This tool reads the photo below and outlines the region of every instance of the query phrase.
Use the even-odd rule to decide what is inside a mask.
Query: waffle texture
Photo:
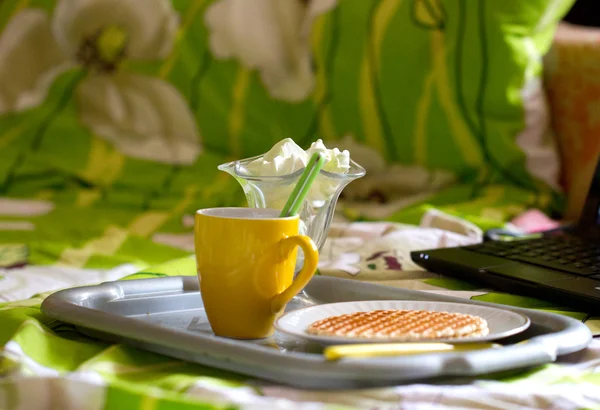
[[[332,316],[313,323],[307,328],[308,333],[319,335],[336,336],[371,339],[376,338],[390,338],[406,340],[440,339],[484,336],[489,333],[487,322],[482,318],[477,316],[459,313],[441,312],[418,310],[376,310],[365,312],[357,312],[336,316]]]

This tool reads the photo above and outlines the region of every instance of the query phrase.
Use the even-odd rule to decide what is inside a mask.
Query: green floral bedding
[[[0,268],[0,346],[0,408],[30,408],[37,398],[62,409],[58,391],[74,403],[85,399],[98,408],[183,408],[197,406],[292,406],[275,398],[297,394],[239,383],[241,377],[86,338],[68,325],[49,321],[39,311],[39,302],[48,292],[65,287],[118,279],[141,270],[148,275],[194,274],[189,264],[194,211],[202,207],[244,205],[243,191],[231,177],[216,168],[228,160],[261,154],[282,138],[290,137],[303,147],[322,137],[328,146],[347,149],[369,174],[346,188],[339,216],[354,221],[377,220],[419,224],[430,210],[442,210],[482,229],[505,226],[508,220],[531,207],[553,212],[562,209],[558,181],[559,165],[541,81],[542,57],[549,48],[556,23],[573,0],[489,0],[145,0],[143,8],[137,0],[0,0]],[[472,292],[456,282],[411,271],[386,244],[356,259],[354,239],[345,238],[322,273],[439,291]],[[369,392],[335,396],[335,403],[368,403]],[[551,367],[545,382],[564,382],[573,372]],[[591,370],[576,372],[578,382],[594,382]],[[30,397],[26,392],[33,388],[45,389],[47,396]],[[497,398],[494,387],[486,387],[477,394]],[[328,398],[310,394],[302,398],[323,402]],[[561,311],[583,320],[587,314]]]
[[[43,293],[24,301],[0,304],[0,342],[4,347],[0,354],[0,408],[5,409],[127,409],[289,409],[296,410],[430,408],[441,410],[490,408],[495,409],[518,408],[536,409],[556,405],[563,409],[600,408],[599,379],[600,344],[596,341],[585,351],[561,358],[559,363],[524,370],[491,375],[475,380],[464,380],[429,384],[419,383],[375,389],[360,389],[344,391],[299,390],[143,351],[126,345],[112,344],[87,336],[71,325],[49,319],[40,313],[39,305],[47,293]],[[397,243],[418,237],[441,236],[430,231],[376,224],[370,225],[357,224],[336,227],[345,233],[331,243],[324,254],[330,265],[322,269],[323,274],[331,274],[365,280],[381,279],[395,272],[394,280],[378,280],[389,285],[451,294],[456,296],[558,312],[583,320],[589,315],[578,312],[569,312],[547,302],[486,291],[458,281],[452,281],[419,271],[393,271],[392,258],[402,263],[402,249],[389,247],[390,239]],[[170,275],[195,275],[194,257],[186,257],[127,277],[131,279],[159,277]],[[380,249],[379,255],[372,255],[370,249],[363,247],[359,260],[355,260],[347,250],[347,244],[358,239],[367,241]],[[73,275],[76,271],[52,271],[56,279]],[[79,276],[94,280],[91,270],[78,270]],[[598,332],[598,319],[589,324]],[[350,267],[360,267],[359,272],[348,273]],[[112,271],[113,279],[124,274]]]
[[[498,226],[528,206],[559,210],[558,167],[541,80],[542,56],[549,48],[556,23],[573,1],[569,0],[496,2],[451,0],[311,0],[261,1],[225,0],[151,0],[140,13],[134,2],[110,0],[83,1],[3,0],[0,4],[0,195],[48,200],[61,206],[50,219],[56,222],[62,209],[67,214],[110,209],[126,213],[108,218],[121,227],[134,223],[135,213],[159,212],[138,234],[182,231],[181,216],[201,207],[241,203],[241,194],[231,179],[214,169],[223,160],[260,154],[282,138],[290,137],[304,147],[318,138],[352,151],[353,158],[366,167],[369,176],[347,188],[348,200],[401,201],[383,213],[366,212],[358,205],[349,216],[415,222],[423,212],[422,204],[444,207],[484,225]],[[44,255],[54,261],[65,247],[80,246],[102,232],[73,234]],[[68,217],[60,231],[71,229]]]

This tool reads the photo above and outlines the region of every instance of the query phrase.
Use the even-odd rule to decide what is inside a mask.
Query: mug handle
[[[283,309],[287,303],[307,285],[315,273],[318,265],[319,255],[315,244],[308,236],[302,235],[295,235],[283,239],[279,244],[281,254],[285,258],[297,246],[302,247],[304,254],[304,263],[302,268],[293,281],[291,285],[282,292],[271,299],[271,311],[276,314]]]

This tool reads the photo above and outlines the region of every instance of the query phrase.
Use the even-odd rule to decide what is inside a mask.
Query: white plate
[[[289,312],[278,319],[275,326],[279,331],[299,337],[312,340],[322,344],[375,343],[403,341],[390,338],[369,339],[316,335],[309,334],[306,330],[313,322],[330,317],[350,313],[364,311],[398,309],[440,311],[461,313],[479,316],[487,321],[489,329],[489,334],[485,336],[455,339],[435,339],[436,342],[445,342],[460,343],[489,341],[504,338],[524,331],[530,324],[530,320],[527,316],[504,309],[469,304],[429,301],[356,301],[318,305]]]

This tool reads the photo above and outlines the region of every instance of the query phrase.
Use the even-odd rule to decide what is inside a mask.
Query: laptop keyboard
[[[595,279],[600,279],[600,243],[585,241],[577,237],[565,236],[556,236],[529,240],[515,241],[492,241],[463,248],[471,251],[545,267]]]

